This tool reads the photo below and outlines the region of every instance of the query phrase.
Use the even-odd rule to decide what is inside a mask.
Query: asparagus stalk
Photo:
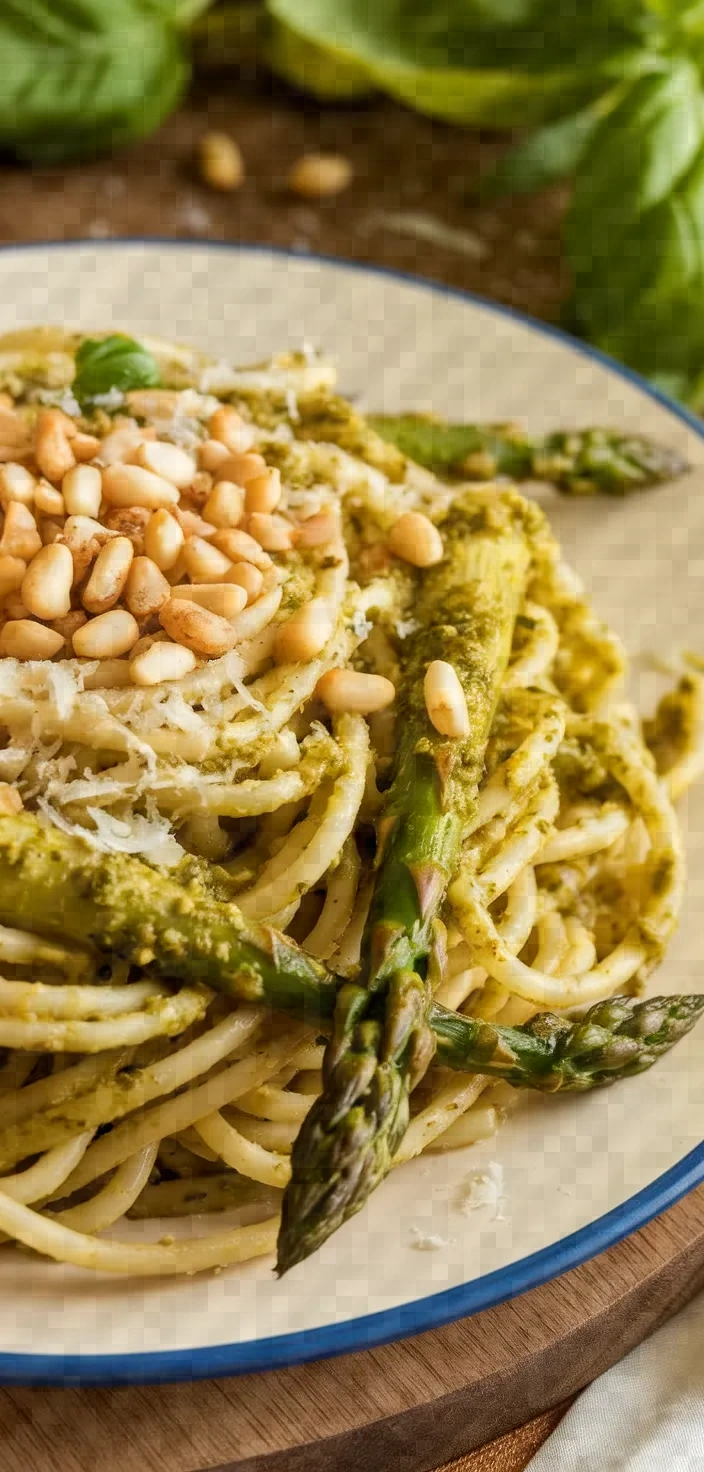
[[[532,438],[515,425],[455,425],[422,413],[397,416],[369,416],[368,422],[380,435],[414,461],[436,472],[441,478],[491,480],[501,475],[515,481],[534,479],[548,482],[565,495],[580,496],[603,494],[619,498],[676,478],[690,468],[679,453],[644,436],[597,428],[556,432]]]
[[[508,491],[498,497],[466,493],[455,500],[443,527],[445,556],[441,564],[427,571],[420,585],[417,608],[421,629],[411,648],[401,694],[399,753],[379,832],[380,859],[362,947],[363,985],[343,986],[337,999],[332,1038],[325,1055],[325,1087],[303,1124],[292,1153],[292,1179],[284,1195],[277,1267],[281,1273],[308,1255],[360,1207],[389,1169],[409,1119],[409,1092],[428,1067],[435,1045],[428,1015],[431,1000],[427,972],[439,908],[459,856],[463,832],[475,813],[487,742],[510,652],[514,625],[524,590],[529,561],[529,509],[523,499]],[[460,676],[470,717],[470,733],[465,740],[439,736],[426,715],[424,673],[433,659],[447,660]]]
[[[21,923],[34,931],[77,942],[92,941],[101,951],[113,950],[139,965],[147,962],[166,976],[191,982],[200,979],[235,999],[256,1000],[317,1024],[330,1021],[340,992],[368,994],[333,975],[278,932],[246,922],[228,896],[228,875],[214,867],[209,877],[210,895],[201,887],[198,861],[188,861],[170,876],[133,857],[104,855],[79,838],[48,827],[30,814],[0,818],[0,923]],[[645,1069],[694,1024],[704,1007],[704,995],[650,999],[642,1004],[625,997],[598,1004],[576,1025],[546,1012],[520,1027],[508,1028],[452,1012],[433,1002],[428,1021],[435,1037],[438,1062],[462,1072],[482,1072],[508,1080],[513,1086],[546,1090],[592,1088]],[[176,916],[181,942],[175,949],[171,923]]]

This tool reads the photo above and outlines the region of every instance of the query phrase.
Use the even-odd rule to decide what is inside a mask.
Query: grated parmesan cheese
[[[437,1251],[455,1244],[455,1238],[445,1238],[438,1234],[426,1233],[414,1225],[409,1229],[412,1240],[411,1246],[419,1251]]]
[[[503,1168],[498,1162],[490,1162],[486,1171],[469,1176],[459,1189],[456,1204],[459,1211],[468,1216],[471,1212],[486,1207],[492,1209],[492,1220],[501,1221],[506,1219],[502,1209],[506,1202]]]

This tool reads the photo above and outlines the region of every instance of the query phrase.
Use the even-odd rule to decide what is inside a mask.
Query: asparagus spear
[[[376,432],[414,461],[436,472],[441,478],[489,480],[502,475],[516,481],[535,479],[549,482],[562,493],[573,496],[609,495],[619,497],[675,479],[690,467],[677,452],[646,437],[599,428],[553,432],[544,436],[531,437],[514,425],[456,425],[428,415],[406,414],[398,416],[369,416],[368,422]]]
[[[325,1087],[303,1124],[292,1151],[292,1178],[284,1197],[277,1266],[280,1273],[308,1255],[361,1206],[389,1169],[409,1119],[409,1092],[426,1069],[434,1051],[434,1037],[428,1021],[430,998],[427,969],[438,911],[459,854],[464,829],[475,811],[488,737],[511,648],[513,629],[524,589],[529,560],[530,508],[513,491],[488,500],[484,493],[466,493],[455,500],[443,527],[445,558],[420,581],[417,610],[421,628],[410,649],[400,703],[400,746],[379,832],[380,858],[362,949],[363,985],[343,986],[337,999],[332,1038],[325,1055]],[[465,740],[439,736],[426,715],[424,673],[433,659],[447,660],[460,676],[470,717],[470,733]]]

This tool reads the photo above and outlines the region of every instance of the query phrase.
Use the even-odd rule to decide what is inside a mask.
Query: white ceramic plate
[[[0,1380],[100,1383],[186,1378],[272,1367],[355,1349],[426,1329],[503,1300],[569,1269],[639,1226],[704,1178],[701,1120],[704,1103],[704,1024],[651,1072],[611,1090],[561,1099],[524,1098],[522,1108],[496,1139],[474,1149],[422,1158],[392,1175],[365,1209],[316,1255],[277,1284],[268,1261],[188,1279],[132,1281],[92,1276],[17,1254],[0,1253]],[[341,387],[379,410],[420,406],[475,419],[521,419],[533,429],[599,423],[647,431],[684,450],[696,466],[704,466],[703,428],[623,370],[556,333],[502,309],[422,281],[307,256],[178,242],[106,242],[8,249],[0,254],[0,332],[29,323],[54,322],[160,333],[244,362],[307,340],[323,346],[339,359]],[[704,643],[704,468],[676,485],[623,502],[549,500],[552,522],[603,614],[624,637],[630,652]],[[688,895],[679,934],[655,982],[658,990],[699,991],[704,957],[704,785],[691,795],[684,814],[690,863]],[[487,1206],[465,1216],[456,1205],[462,1183],[493,1160],[503,1167],[506,1199],[498,1216]],[[415,1250],[414,1227],[447,1243],[434,1252]],[[636,678],[643,704],[652,702],[654,678],[641,669]]]

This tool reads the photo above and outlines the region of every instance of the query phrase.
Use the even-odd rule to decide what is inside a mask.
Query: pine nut
[[[124,507],[141,506],[151,509],[178,505],[179,493],[174,485],[154,473],[139,466],[124,464],[114,464],[105,468],[102,477],[103,498],[111,505]]]
[[[332,636],[333,626],[326,602],[320,598],[313,598],[310,602],[303,605],[282,624],[277,631],[274,648],[275,659],[278,664],[284,664],[310,660],[320,653]]]
[[[213,538],[214,532],[212,524],[206,521],[196,512],[190,509],[176,506],[171,509],[171,513],[183,531],[185,537],[198,536],[206,540]]]
[[[33,504],[35,492],[35,478],[24,465],[17,462],[10,461],[0,466],[0,505],[4,506],[11,501],[18,501],[29,507]]]
[[[273,466],[260,476],[248,481],[246,485],[245,506],[248,514],[257,513],[270,513],[274,511],[281,499],[282,492],[280,471]]]
[[[71,441],[71,446],[76,460],[80,463],[88,462],[97,456],[101,448],[101,441],[94,436],[83,432],[78,432]]]
[[[174,567],[184,546],[184,532],[179,523],[165,508],[151,514],[144,532],[144,551],[163,573]]]
[[[51,517],[63,517],[65,513],[65,505],[62,492],[52,486],[46,481],[40,480],[36,486],[34,497],[35,514],[39,512]]]
[[[30,617],[30,612],[24,603],[19,593],[15,592],[7,595],[3,602],[3,611],[7,619],[20,620]]]
[[[100,471],[95,467],[87,465],[77,465],[67,472],[62,481],[62,491],[67,515],[79,515],[97,518],[99,514],[102,500],[102,481]]]
[[[196,509],[201,510],[210,495],[214,482],[214,476],[207,471],[199,470],[194,474],[192,482],[188,488],[187,494],[189,500]]]
[[[88,612],[95,614],[103,614],[113,607],[120,597],[128,576],[135,552],[132,543],[127,537],[117,536],[104,545],[98,554],[88,582],[82,594],[81,601]]]
[[[99,448],[99,455],[100,463],[105,466],[128,462],[136,454],[144,439],[144,432],[135,426],[126,425],[108,433],[101,442]]]
[[[50,621],[66,616],[71,609],[71,593],[73,578],[73,561],[69,548],[60,542],[42,548],[36,555],[29,566],[21,586],[21,597],[29,613],[42,620]]]
[[[228,581],[214,584],[199,583],[185,584],[178,587],[176,596],[180,600],[191,601],[228,620],[233,618],[243,611],[247,603],[247,595],[245,589]]]
[[[396,692],[393,683],[385,677],[358,672],[350,669],[334,669],[323,674],[316,687],[316,693],[331,713],[342,712],[369,714],[387,707],[394,700]]]
[[[72,651],[72,642],[74,633],[87,622],[87,614],[82,610],[77,609],[69,611],[65,616],[52,621],[52,628],[62,636],[68,646]]]
[[[466,738],[469,734],[470,726],[466,698],[457,674],[453,666],[445,661],[436,660],[429,665],[424,680],[424,690],[426,707],[429,719],[439,734],[452,738]]]
[[[27,564],[25,560],[3,553],[0,557],[0,600],[20,588],[27,570]]]
[[[268,553],[263,550],[260,544],[254,537],[239,529],[222,529],[217,531],[213,537],[213,544],[233,562],[249,562],[260,570],[265,572],[273,563]]]
[[[152,634],[144,635],[137,641],[130,654],[130,660],[135,658],[156,643],[163,642],[170,642],[167,633],[161,628]]]
[[[245,423],[238,411],[231,405],[222,405],[208,420],[208,430],[211,440],[219,442],[225,446],[233,456],[241,456],[250,450],[255,438],[254,432],[251,426]],[[204,468],[209,470],[217,467],[204,464]]]
[[[52,658],[64,646],[64,641],[60,634],[42,624],[30,619],[8,621],[0,632],[0,655],[23,660],[43,660]]]
[[[307,519],[294,531],[294,545],[305,550],[327,545],[335,538],[339,531],[339,519],[332,508],[325,508]]]
[[[0,813],[4,816],[13,816],[22,811],[23,807],[22,799],[18,791],[9,784],[4,782],[0,784]]]
[[[394,524],[389,534],[388,544],[392,553],[413,566],[423,568],[435,565],[441,561],[443,556],[443,542],[437,527],[422,513],[409,511],[402,514]]]
[[[230,481],[220,481],[211,492],[203,507],[203,516],[205,520],[220,529],[237,527],[243,518],[245,502],[245,494],[242,487]]]
[[[248,528],[250,533],[266,552],[282,552],[289,551],[293,545],[294,535],[294,528],[290,523],[280,516],[261,513],[254,513],[248,517]]]
[[[130,663],[127,659],[110,658],[101,661],[91,673],[84,676],[84,686],[86,690],[119,688],[131,686]]]
[[[266,472],[267,466],[263,456],[257,453],[238,453],[232,455],[219,466],[216,471],[216,482],[220,480],[231,480],[240,485],[246,486],[248,482],[261,476]]]
[[[115,658],[130,651],[139,638],[139,628],[132,614],[125,610],[114,608],[90,620],[73,635],[73,645],[75,653],[80,657],[95,659]]]
[[[179,644],[168,642],[156,642],[131,660],[130,667],[132,681],[139,686],[150,687],[166,682],[182,679],[195,668],[197,661],[196,655],[191,649]]]
[[[183,548],[183,558],[186,569],[192,580],[199,582],[216,582],[223,581],[230,568],[230,561],[224,553],[207,541],[199,537],[190,537]]]
[[[63,536],[63,522],[46,518],[42,518],[38,524],[39,531],[43,546],[52,544]]]
[[[29,508],[19,501],[10,501],[6,507],[3,531],[0,540],[0,553],[30,561],[41,548],[42,544],[35,519]]]
[[[143,555],[145,548],[145,538],[146,528],[153,514],[146,508],[138,506],[134,507],[114,509],[105,516],[105,525],[117,535],[128,537],[132,544],[135,556]]]
[[[201,443],[198,451],[199,465],[201,470],[211,473],[216,472],[222,463],[229,458],[232,452],[219,440],[212,438]]]
[[[172,588],[176,585],[182,583],[187,576],[187,573],[183,556],[183,551],[178,556],[176,563],[169,569],[165,571],[166,578]]]
[[[68,517],[59,540],[68,547],[72,555],[74,571],[73,578],[74,587],[80,582],[98,553],[106,538],[110,537],[111,533],[105,530],[99,522],[84,516]]]
[[[244,163],[241,151],[237,143],[226,132],[211,131],[207,133],[199,140],[198,149],[199,170],[202,178],[209,187],[219,191],[230,192],[239,188],[244,178]]]
[[[219,657],[234,647],[236,636],[232,627],[225,619],[189,601],[173,597],[160,610],[159,619],[162,626],[175,642],[184,645],[198,654],[210,657]]]
[[[178,409],[180,393],[176,390],[152,388],[129,390],[126,395],[126,404],[131,414],[147,420],[168,419],[173,419]]]
[[[76,427],[72,420],[59,409],[41,409],[37,419],[35,441],[35,458],[41,472],[50,482],[60,482],[68,471],[77,463],[70,442],[77,432]]]
[[[124,600],[130,612],[141,621],[157,613],[171,595],[170,585],[158,567],[149,557],[139,556],[134,559],[125,585]]]
[[[258,568],[247,562],[239,562],[232,565],[227,575],[226,582],[238,585],[246,592],[248,604],[254,602],[260,595],[264,581],[262,572]]]
[[[353,170],[350,162],[344,155],[335,154],[312,153],[303,156],[296,161],[290,171],[288,177],[288,186],[293,193],[305,199],[315,200],[336,195],[348,187],[353,177]]]
[[[179,446],[165,441],[154,440],[142,442],[135,455],[135,463],[170,482],[180,490],[186,489],[191,483],[196,472],[196,464],[194,458]]]

